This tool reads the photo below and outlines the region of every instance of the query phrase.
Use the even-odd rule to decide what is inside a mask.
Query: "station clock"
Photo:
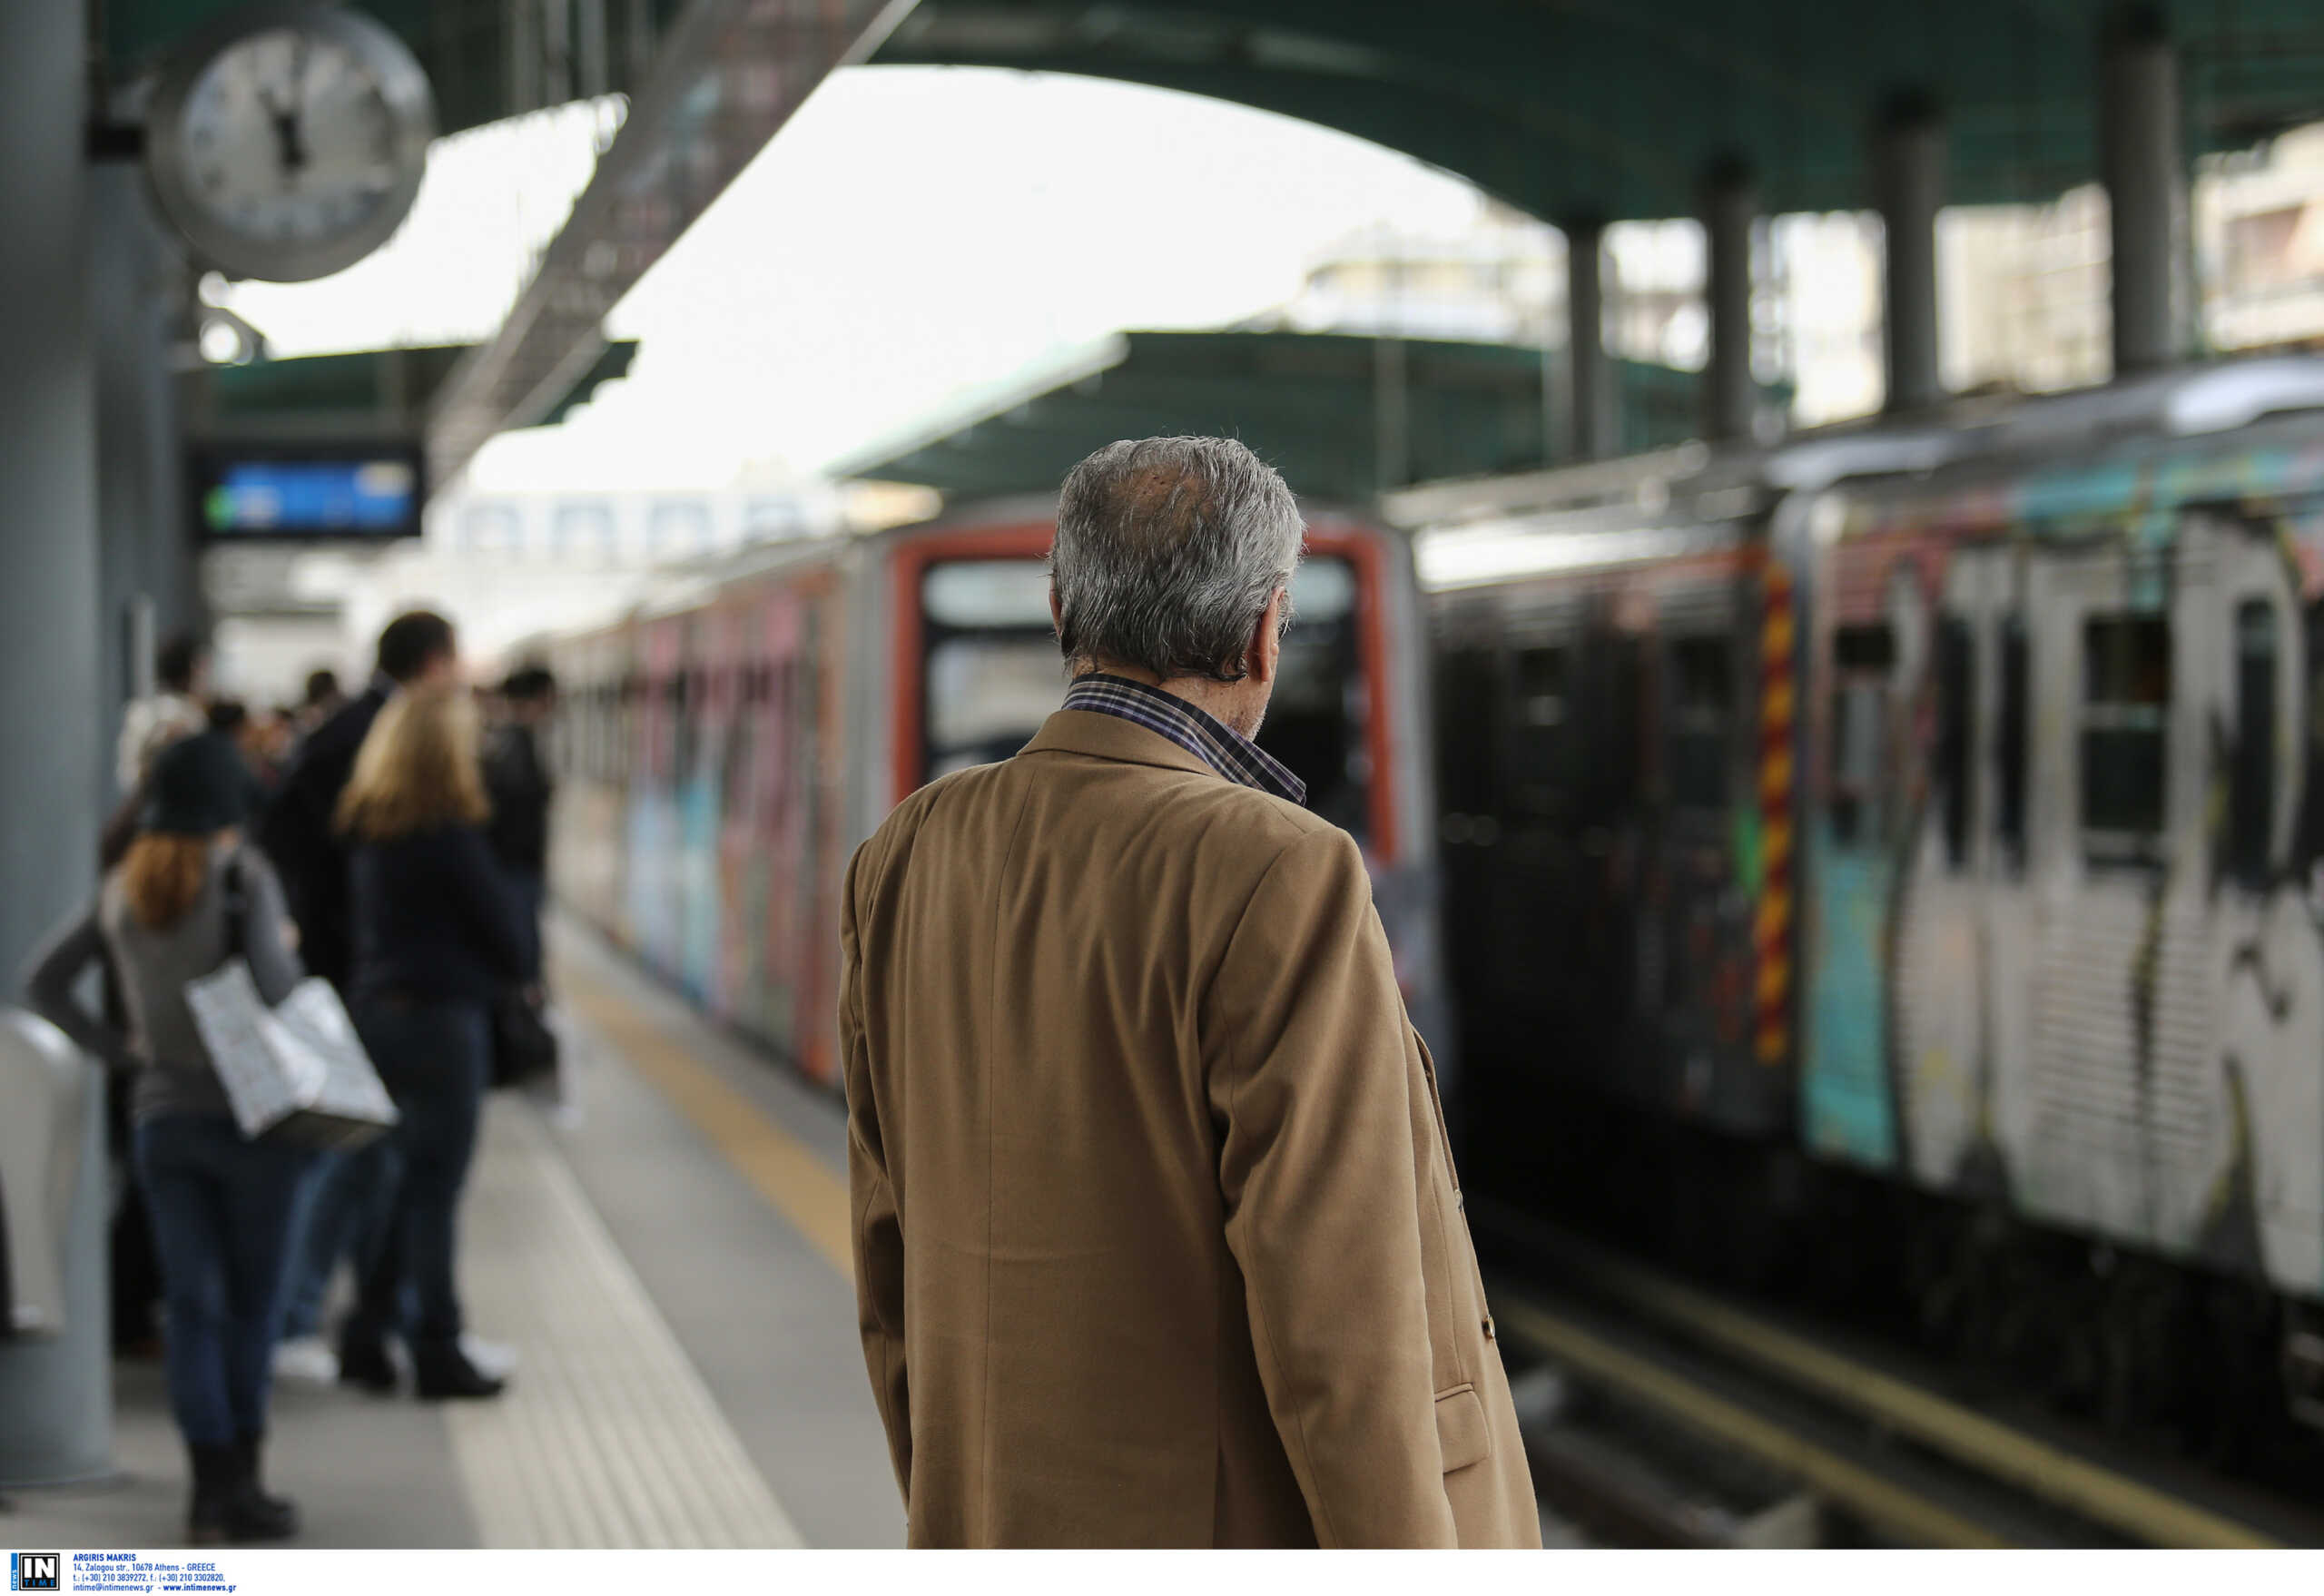
[[[325,276],[359,261],[394,233],[417,195],[434,128],[433,103],[424,70],[395,34],[358,11],[329,4],[271,3],[237,10],[195,36],[165,67],[149,104],[145,149],[149,173],[158,204],[208,266],[235,277],[293,282]]]

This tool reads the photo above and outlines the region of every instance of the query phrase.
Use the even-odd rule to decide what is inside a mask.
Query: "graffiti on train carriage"
[[[1809,642],[1807,880],[1812,883],[1801,1115],[1809,1146],[1965,1196],[2000,1198],[2030,1217],[2264,1276],[2303,1296],[2324,1287],[2324,959],[2317,873],[2324,803],[2324,526],[2313,501],[2314,449],[2216,449],[2130,469],[2115,463],[1948,496],[1867,492],[1848,501],[1837,535],[1807,556],[1820,602]]]

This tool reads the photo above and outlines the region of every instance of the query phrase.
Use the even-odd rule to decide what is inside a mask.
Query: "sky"
[[[744,471],[810,473],[944,409],[947,401],[1122,329],[1214,327],[1283,302],[1333,241],[1376,220],[1429,232],[1459,232],[1479,214],[1480,196],[1463,181],[1332,130],[1216,101],[1092,80],[970,68],[858,67],[839,74],[820,90],[608,318],[611,336],[642,340],[633,372],[556,427],[500,436],[470,468],[478,489],[722,488]],[[535,247],[557,225],[619,115],[610,104],[566,108],[440,143],[410,222],[387,249],[340,276],[307,285],[238,284],[217,296],[266,332],[277,356],[477,337],[499,320]]]

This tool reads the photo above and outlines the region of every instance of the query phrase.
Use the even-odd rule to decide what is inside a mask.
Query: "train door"
[[[2017,1202],[2040,1217],[2150,1245],[2183,1248],[2207,1164],[2207,1041],[2212,1029],[2202,868],[2211,732],[2205,702],[2221,596],[2217,561],[2173,527],[2159,543],[2126,532],[2076,545],[2037,543],[2029,559],[2025,610],[2035,621],[2031,670],[2034,734],[2028,868],[2031,956],[2009,979],[2020,983],[2029,1014],[2027,1051],[2012,1089],[2024,1118],[2012,1158]]]
[[[1735,873],[1735,804],[1749,790],[1738,767],[1743,676],[1730,576],[1722,576],[1714,588],[1663,596],[1655,717],[1660,779],[1649,855],[1649,946],[1641,984],[1655,995],[1652,1099],[1690,1117],[1718,1121],[1728,1108],[1720,1086],[1748,1048],[1750,1002],[1748,923]]]
[[[1810,671],[1811,766],[1807,784],[1807,978],[1801,1091],[1805,1138],[1812,1149],[1876,1168],[1893,1167],[1898,1153],[1896,1098],[1889,1075],[1890,1024],[1889,961],[1913,773],[1913,698],[1930,644],[1926,600],[1916,566],[1881,546],[1842,546],[1827,563]]]
[[[1433,669],[1442,852],[1450,964],[1462,977],[1456,984],[1457,1018],[1467,1051],[1480,1061],[1499,1059],[1512,1039],[1497,1032],[1497,990],[1480,975],[1489,969],[1496,935],[1487,901],[1492,879],[1492,852],[1500,826],[1492,813],[1499,789],[1499,716],[1493,712],[1502,698],[1498,642],[1499,613],[1490,597],[1442,600],[1435,630],[1447,642]]]
[[[628,919],[635,947],[649,963],[670,976],[677,973],[676,864],[679,843],[676,802],[686,690],[682,633],[676,621],[647,622],[640,640],[641,666],[636,714],[637,756],[632,769],[628,846],[631,867],[627,884]]]
[[[2028,1033],[2024,985],[2011,974],[2031,968],[2030,915],[2024,872],[2026,642],[2017,545],[1994,540],[1956,548],[1949,557],[1940,589],[1926,685],[1930,710],[1918,816],[1905,842],[1907,878],[1899,901],[1892,981],[1896,1022],[1892,1082],[1902,1162],[1920,1185],[1998,1197],[2008,1190],[2008,1148],[2021,1147],[2027,1128],[2001,1061],[2026,1056]]]
[[[2214,596],[2194,615],[2206,666],[2196,684],[2210,739],[2207,981],[2217,1027],[2204,1079],[2210,1089],[2202,1179],[2171,1187],[2165,1226],[2216,1266],[2260,1271],[2286,1289],[2311,1295],[2324,1283],[2324,951],[2298,858],[2299,810],[2309,771],[2302,766],[2309,717],[2302,710],[2315,661],[2302,658],[2312,637],[2299,606],[2299,571],[2273,526],[2224,512],[2197,512],[2185,529],[2191,554],[2207,552],[2215,574]]]
[[[677,764],[679,975],[685,990],[713,1014],[726,1018],[715,978],[722,905],[718,855],[724,751],[728,731],[730,675],[726,655],[727,614],[716,605],[688,620],[686,636],[680,751]]]

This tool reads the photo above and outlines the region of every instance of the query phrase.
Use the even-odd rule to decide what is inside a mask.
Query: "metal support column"
[[[1568,277],[1569,458],[1585,460],[1607,458],[1619,450],[1618,417],[1612,367],[1603,343],[1602,254],[1604,223],[1590,218],[1566,224]]]
[[[1402,337],[1380,336],[1374,342],[1374,460],[1378,490],[1383,493],[1408,485],[1412,479],[1406,342]]]
[[[1705,374],[1703,425],[1705,436],[1711,440],[1749,439],[1753,435],[1756,392],[1751,366],[1751,234],[1757,200],[1747,170],[1738,162],[1721,161],[1707,170],[1701,184],[1701,210],[1707,246],[1706,305],[1709,324],[1709,356]]]
[[[2100,143],[2102,176],[2110,200],[2113,363],[2117,377],[2163,369],[2181,360],[2189,350],[2191,313],[2187,172],[2183,163],[2177,57],[2159,11],[2138,5],[2117,13],[2102,45],[2100,74]]]
[[[1939,363],[1935,226],[1943,193],[1945,151],[1945,128],[1929,101],[1917,94],[1900,96],[1888,106],[1875,130],[1873,153],[1874,202],[1884,229],[1884,342],[1887,411],[1894,413],[1924,409],[1943,399]]]
[[[82,0],[0,5],[0,347],[7,350],[7,380],[0,383],[0,498],[9,519],[0,541],[0,744],[15,752],[0,764],[0,971],[13,977],[43,934],[90,899],[103,780],[100,656],[96,349],[90,306],[87,15]],[[64,1321],[56,1335],[0,1343],[0,1483],[88,1478],[110,1468],[109,1317],[104,1292],[102,1171],[90,1121],[74,1120],[56,1134],[82,1138],[81,1187],[69,1208]]]

